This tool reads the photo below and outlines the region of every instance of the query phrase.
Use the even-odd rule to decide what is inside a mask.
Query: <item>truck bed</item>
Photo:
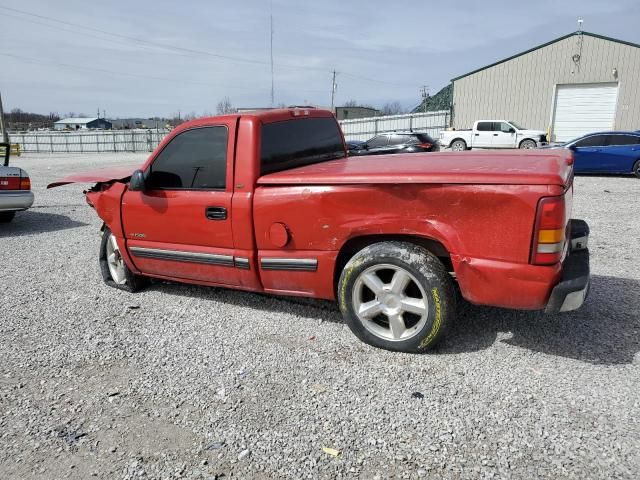
[[[368,184],[488,184],[511,185],[567,185],[571,175],[573,159],[571,151],[561,150],[554,151],[502,151],[466,152],[449,152],[351,157],[319,163],[266,175],[258,179],[258,185],[285,185]]]

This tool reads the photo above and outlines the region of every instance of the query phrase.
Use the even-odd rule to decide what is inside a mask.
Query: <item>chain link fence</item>
[[[133,129],[129,130],[111,130],[26,132],[9,133],[11,143],[20,145],[21,151],[27,153],[76,153],[127,152],[152,152],[169,132],[169,129]],[[366,140],[380,133],[398,131],[409,131],[424,132],[436,139],[441,131],[449,126],[451,115],[449,110],[441,111],[343,120],[339,122],[346,138],[350,140]]]
[[[19,144],[22,152],[29,153],[82,153],[123,152],[152,152],[168,133],[169,129],[132,129],[130,130],[104,130],[60,132],[49,131],[43,132],[9,133],[10,141],[14,144]]]
[[[438,138],[440,131],[449,127],[451,114],[449,110],[439,111],[374,117],[340,121],[341,127],[347,140],[360,140],[365,141],[380,133],[399,131],[410,131],[423,132],[428,134],[434,138]]]

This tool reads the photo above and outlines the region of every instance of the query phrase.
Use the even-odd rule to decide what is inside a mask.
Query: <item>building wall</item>
[[[338,120],[346,120],[351,119],[366,118],[375,116],[379,114],[379,111],[375,109],[366,107],[357,107],[359,106],[349,107],[342,106],[335,108],[335,115]]]
[[[575,66],[572,57],[578,50],[578,36],[574,35],[526,54],[454,81],[454,128],[470,128],[476,119],[503,119],[512,120],[529,128],[546,130],[550,127],[556,84],[619,82],[619,87],[615,123],[615,128],[622,130],[635,130],[640,128],[640,48],[583,34],[583,45],[579,71]],[[617,69],[617,80],[613,74],[613,68]]]

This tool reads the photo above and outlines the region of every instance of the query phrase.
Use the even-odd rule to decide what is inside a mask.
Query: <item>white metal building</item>
[[[102,129],[112,129],[112,123],[102,118],[92,117],[86,118],[80,117],[82,118],[70,118],[62,119],[54,123],[54,129],[59,130]]]
[[[612,130],[640,130],[640,45],[581,31],[577,31],[453,79],[453,127],[458,128],[470,128],[476,119],[502,119],[511,120],[525,127],[550,131],[552,141],[565,141],[589,132]]]

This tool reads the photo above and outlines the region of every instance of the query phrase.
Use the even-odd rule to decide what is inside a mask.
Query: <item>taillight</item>
[[[531,263],[539,265],[549,265],[557,263],[561,260],[565,245],[567,220],[564,196],[557,197],[546,197],[541,199],[538,204],[536,221],[534,231],[534,235],[532,244]]]
[[[21,177],[20,180],[19,186],[19,190],[30,190],[31,188],[30,178],[28,177]]]
[[[418,145],[420,146],[420,147],[428,149],[428,148],[432,148],[433,146],[433,144],[429,143],[422,143]]]

